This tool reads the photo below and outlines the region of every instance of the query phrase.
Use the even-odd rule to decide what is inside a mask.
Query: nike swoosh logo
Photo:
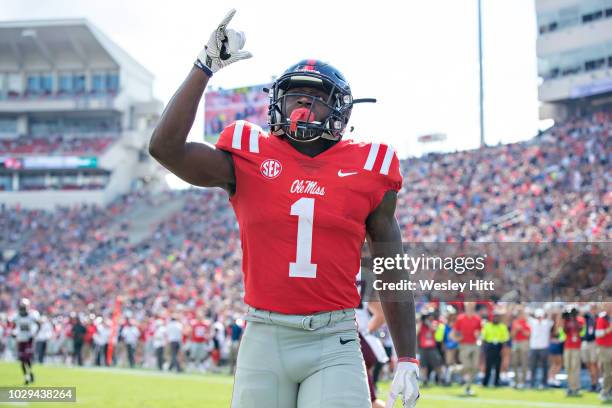
[[[344,177],[357,174],[357,172],[346,172],[346,173],[341,170],[338,171],[338,176],[340,177]]]
[[[344,345],[352,341],[354,341],[357,339],[351,339],[343,340],[342,338],[338,339],[340,340],[340,344],[343,345]]]

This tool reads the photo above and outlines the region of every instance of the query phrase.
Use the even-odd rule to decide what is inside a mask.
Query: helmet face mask
[[[299,141],[311,141],[323,136],[326,132],[330,122],[332,115],[330,115],[334,108],[329,102],[330,98],[323,98],[314,94],[307,89],[302,88],[289,90],[280,97],[280,105],[281,117],[285,118],[283,129],[283,133],[294,140]]]
[[[277,135],[284,135],[293,140],[301,142],[310,142],[321,138],[337,141],[341,138],[350,117],[353,101],[350,88],[341,73],[330,65],[316,60],[305,60],[289,68],[272,86],[269,92],[270,102],[269,106],[268,119],[272,132]]]
[[[25,298],[21,298],[18,304],[19,315],[25,316],[29,313],[28,312],[30,306],[30,302],[29,299]]]

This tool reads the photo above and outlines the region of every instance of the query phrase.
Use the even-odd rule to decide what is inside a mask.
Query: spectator
[[[597,354],[595,328],[597,316],[597,309],[595,304],[591,304],[585,306],[585,312],[583,316],[585,323],[581,339],[581,360],[588,370],[591,378],[591,391],[595,393],[598,389],[598,376],[599,378],[597,359]]]
[[[560,381],[558,381],[556,377],[560,372],[563,365],[563,356],[565,336],[562,327],[562,320],[560,314],[556,314],[551,317],[551,321],[553,322],[553,326],[551,333],[549,348],[549,363],[548,380],[547,385],[560,386]]]
[[[435,372],[437,380],[441,382],[441,377],[442,359],[437,347],[436,342],[434,337],[437,327],[432,313],[424,313],[421,317],[421,321],[418,328],[417,335],[417,342],[419,353],[421,372],[424,387],[428,385],[429,379],[432,372]]]
[[[183,335],[183,327],[181,323],[177,320],[176,316],[173,315],[170,320],[167,324],[166,329],[166,333],[168,341],[170,345],[170,350],[171,360],[169,368],[170,372],[174,367],[178,373],[182,371],[179,360],[179,352],[180,352]]]
[[[88,321],[86,327],[86,332],[84,338],[84,360],[90,362],[95,361],[95,351],[94,336],[96,332],[96,326],[95,322],[97,318],[94,314],[89,316]]]
[[[213,325],[213,338],[212,336],[213,343],[212,360],[215,365],[215,369],[220,365],[222,357],[223,347],[226,338],[225,333],[225,327],[221,321],[217,320]]]
[[[155,331],[153,337],[153,346],[155,350],[157,365],[158,368],[161,372],[164,368],[164,353],[167,340],[166,330],[166,326],[161,319],[157,319],[155,325]]]
[[[568,378],[568,383],[567,396],[578,396],[580,388],[580,375],[581,363],[580,358],[581,336],[584,326],[584,319],[578,315],[578,310],[574,307],[567,311],[563,315],[563,328],[566,338],[564,348],[564,366],[567,372]]]
[[[45,356],[47,351],[47,347],[48,341],[52,338],[53,332],[53,328],[47,316],[43,315],[40,321],[40,327],[35,337],[35,353],[36,359],[40,364],[44,363]]]
[[[437,338],[436,340],[442,342],[442,348],[444,352],[444,356],[446,371],[444,377],[444,383],[448,385],[452,384],[453,375],[456,372],[459,365],[458,352],[459,343],[451,338],[452,329],[457,317],[456,309],[452,306],[448,305],[446,308],[446,322],[441,322],[436,332]]]
[[[72,327],[73,351],[73,362],[76,362],[79,366],[83,366],[83,352],[82,350],[85,339],[86,331],[87,331],[86,327],[82,324],[80,315],[75,318],[75,323]]]
[[[134,368],[135,364],[135,354],[138,343],[140,336],[140,332],[137,326],[128,318],[126,324],[121,331],[121,335],[126,345],[126,349],[128,361],[130,368]]]
[[[232,323],[231,328],[231,339],[230,362],[230,373],[234,374],[235,372],[238,352],[241,338],[243,333],[243,329],[244,321],[239,318],[235,318]]]
[[[478,373],[480,351],[477,342],[482,326],[481,319],[475,312],[475,304],[472,302],[465,302],[465,312],[459,315],[453,327],[453,339],[459,343],[459,357],[463,367],[463,375],[465,383],[465,391],[466,395],[473,395],[473,391],[471,387],[475,380]]]
[[[486,366],[485,371],[485,375],[483,381],[483,386],[488,386],[492,370],[495,370],[494,384],[496,387],[500,385],[501,361],[502,347],[510,338],[507,325],[501,321],[503,312],[495,310],[493,314],[493,318],[491,322],[486,322],[482,330],[482,337],[484,342]]]
[[[517,315],[512,324],[511,334],[512,336],[512,355],[511,359],[515,372],[515,387],[522,389],[525,385],[527,372],[529,361],[530,343],[531,329],[526,319],[523,307],[519,307],[517,310]]]
[[[548,353],[550,345],[551,330],[553,326],[553,321],[547,318],[543,309],[540,308],[535,310],[534,317],[529,318],[528,323],[530,328],[529,347],[529,354],[531,378],[531,387],[535,389],[537,378],[537,371],[539,367],[542,372],[541,383],[540,388],[548,387]]]
[[[93,340],[95,351],[95,365],[98,366],[104,365],[108,366],[109,364],[107,357],[108,345],[109,340],[110,336],[110,327],[109,322],[100,317],[96,318],[96,331],[93,336]]]
[[[603,385],[600,394],[600,399],[605,402],[606,402],[612,399],[612,326],[611,322],[612,316],[612,302],[605,302],[605,310],[600,313],[596,322],[596,342],[598,349],[598,361],[602,367],[603,375]]]

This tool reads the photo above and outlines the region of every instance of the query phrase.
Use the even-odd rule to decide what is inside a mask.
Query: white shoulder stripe
[[[385,154],[383,162],[381,166],[381,168],[380,173],[384,175],[388,175],[389,168],[394,154],[394,150],[391,146],[387,146],[386,154]]]
[[[249,151],[252,153],[259,153],[259,136],[260,128],[257,126],[252,125],[250,132],[249,139]]]
[[[379,144],[377,143],[372,143],[370,149],[364,168],[366,170],[372,170],[378,153],[379,148]]]
[[[236,121],[232,140],[232,148],[237,149],[241,149],[242,133],[244,125],[244,121],[240,120]]]

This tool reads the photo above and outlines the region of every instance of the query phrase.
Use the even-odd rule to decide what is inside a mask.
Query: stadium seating
[[[219,190],[193,189],[153,195],[139,191],[121,197],[106,208],[84,205],[47,212],[1,207],[0,230],[11,232],[0,241],[0,249],[17,249],[17,255],[0,275],[0,310],[13,310],[20,295],[29,297],[37,309],[50,316],[68,316],[71,312],[110,315],[116,296],[123,297],[124,307],[136,321],[147,322],[170,311],[202,309],[210,317],[228,316],[243,311],[241,261],[238,227],[225,193]],[[404,241],[459,242],[463,241],[536,242],[574,241],[609,241],[612,237],[610,159],[612,152],[611,113],[600,113],[561,124],[529,141],[449,154],[434,154],[402,161],[404,187],[398,198],[397,214]],[[145,239],[136,244],[129,244],[130,218],[122,216],[139,206],[153,206],[177,199],[185,200],[184,207],[156,226]],[[113,139],[95,139],[70,142],[32,139],[14,144],[0,143],[0,149],[13,153],[69,153],[101,152]]]
[[[103,153],[112,143],[117,138],[106,136],[98,137],[92,136],[85,138],[81,137],[71,138],[59,135],[57,136],[39,137],[23,136],[13,139],[0,139],[0,150],[3,154],[24,155],[72,155],[93,154],[97,155]]]

